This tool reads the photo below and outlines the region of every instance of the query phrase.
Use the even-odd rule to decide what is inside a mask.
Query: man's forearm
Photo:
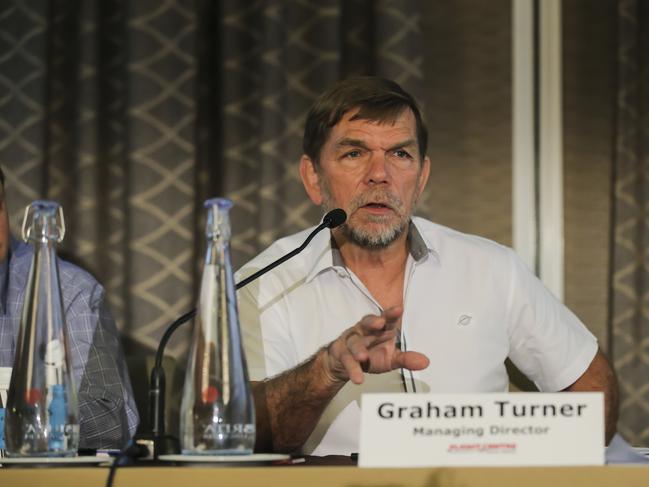
[[[311,358],[295,368],[269,380],[253,385],[257,418],[257,451],[293,452],[300,448],[310,436],[329,403],[348,381],[358,384],[363,383],[365,372],[379,374],[402,368],[410,370],[423,370],[429,363],[428,358],[415,351],[402,352],[396,345],[397,324],[402,314],[402,308],[396,306],[385,310],[379,315],[366,315],[357,323],[343,332],[337,339],[321,349]]]
[[[568,391],[577,392],[596,391],[600,391],[604,393],[605,403],[605,415],[606,445],[610,442],[616,431],[616,427],[618,416],[618,387],[616,378],[614,373],[606,358],[601,351],[598,351],[595,357],[586,371],[574,384],[567,388]]]
[[[605,418],[606,444],[609,444],[616,432],[619,413],[619,392],[617,380],[614,372],[610,366],[606,372],[607,376],[606,387],[604,392],[605,396]]]
[[[273,378],[253,384],[253,392],[255,399],[257,434],[256,451],[293,452],[299,449],[306,441],[329,403],[346,382],[330,377],[326,369],[327,349],[323,348],[308,360],[300,365]]]

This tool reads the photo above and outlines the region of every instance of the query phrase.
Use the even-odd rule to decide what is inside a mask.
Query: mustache
[[[403,210],[403,203],[399,197],[384,189],[379,189],[373,190],[358,195],[351,200],[349,210],[353,212],[366,205],[372,203],[376,203],[384,205],[396,212],[401,214]]]

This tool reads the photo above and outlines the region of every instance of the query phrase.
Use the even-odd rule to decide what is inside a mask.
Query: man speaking
[[[503,392],[508,390],[508,377],[504,363],[507,357],[543,391],[601,391],[605,392],[607,441],[614,435],[617,412],[617,385],[610,367],[593,336],[572,312],[559,302],[522,263],[512,250],[486,239],[464,234],[412,215],[430,174],[430,161],[427,156],[427,131],[415,100],[396,83],[382,78],[362,77],[340,81],[318,99],[307,116],[299,173],[309,198],[326,211],[340,207],[349,215],[346,223],[332,230],[321,232],[300,255],[273,270],[239,292],[239,306],[250,375],[254,383],[259,450],[324,455],[358,452],[361,394],[372,392]],[[239,271],[239,279],[247,276],[301,244],[307,231],[277,241]]]

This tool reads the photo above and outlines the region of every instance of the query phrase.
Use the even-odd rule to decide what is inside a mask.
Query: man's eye
[[[409,153],[407,151],[403,150],[397,150],[393,153],[399,158],[409,158],[411,157]]]
[[[361,156],[361,151],[359,150],[354,150],[347,152],[345,155],[345,157],[352,158],[357,158]]]

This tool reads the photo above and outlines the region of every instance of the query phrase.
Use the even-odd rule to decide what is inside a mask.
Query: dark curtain
[[[356,73],[390,76],[421,100],[429,127],[432,176],[417,213],[458,229],[511,244],[511,0],[301,0],[281,1],[191,0],[3,0],[0,4],[0,162],[7,176],[7,193],[13,231],[18,232],[24,206],[36,198],[49,198],[63,203],[68,231],[60,253],[94,273],[106,288],[110,303],[131,355],[156,346],[166,325],[195,304],[203,251],[204,199],[217,195],[231,198],[236,203],[232,215],[234,264],[238,267],[275,239],[316,224],[321,214],[306,198],[297,173],[304,117],[313,100],[334,81]],[[167,350],[183,364],[187,341],[186,330],[173,339]],[[146,404],[144,385],[138,391]]]
[[[0,3],[0,163],[5,171],[13,232],[18,232],[24,206],[33,199],[45,197],[59,201],[64,207],[68,232],[60,253],[95,273],[107,288],[113,312],[126,335],[142,345],[154,347],[164,327],[194,304],[202,258],[203,200],[222,194],[234,200],[232,245],[235,265],[240,265],[277,238],[317,223],[321,213],[306,199],[295,167],[301,153],[301,130],[306,111],[317,95],[334,81],[352,74],[379,74],[396,79],[416,95],[422,96],[422,36],[420,18],[423,1],[291,1],[85,0],[15,1]],[[180,353],[183,339],[171,344]]]
[[[507,0],[411,0],[225,1],[199,0],[5,0],[0,3],[0,163],[6,172],[8,201],[14,233],[18,232],[24,206],[36,198],[56,199],[64,205],[68,231],[61,253],[94,273],[106,286],[112,310],[125,337],[139,346],[154,347],[166,325],[194,304],[203,251],[203,199],[220,194],[233,199],[233,253],[237,267],[277,238],[315,224],[321,214],[306,198],[296,171],[305,112],[318,94],[334,81],[352,74],[376,74],[394,78],[421,100],[429,124],[433,173],[418,213],[463,230],[511,244],[511,2]],[[592,2],[565,0],[564,39],[569,39],[564,90],[568,91],[565,127],[568,153],[566,200],[569,208],[589,208],[606,193],[582,185],[593,172],[593,157],[600,171],[612,164],[609,312],[608,330],[592,295],[569,273],[568,297],[583,319],[593,309],[590,325],[600,318],[596,332],[615,363],[622,394],[620,432],[635,445],[648,443],[649,301],[647,244],[649,193],[649,3],[639,0],[610,0],[600,9],[617,8],[617,15],[593,24],[587,21]],[[600,247],[589,235],[592,224],[569,210],[570,231],[566,232],[568,269],[584,267],[580,241]],[[591,144],[591,133],[606,134],[612,125],[613,154],[606,153],[606,136]],[[617,96],[607,97],[607,76],[617,71]],[[181,358],[187,340],[174,339],[170,352]],[[617,44],[617,59],[609,61],[609,50]],[[609,31],[617,34],[617,42],[604,41]],[[577,123],[584,114],[591,124]]]
[[[649,443],[649,428],[647,421],[649,414],[649,344],[649,76],[649,4],[641,0],[617,0],[617,25],[618,29],[617,66],[616,130],[614,156],[614,168],[611,276],[611,306],[610,321],[613,357],[620,385],[621,399],[619,432],[633,444],[641,445]]]

